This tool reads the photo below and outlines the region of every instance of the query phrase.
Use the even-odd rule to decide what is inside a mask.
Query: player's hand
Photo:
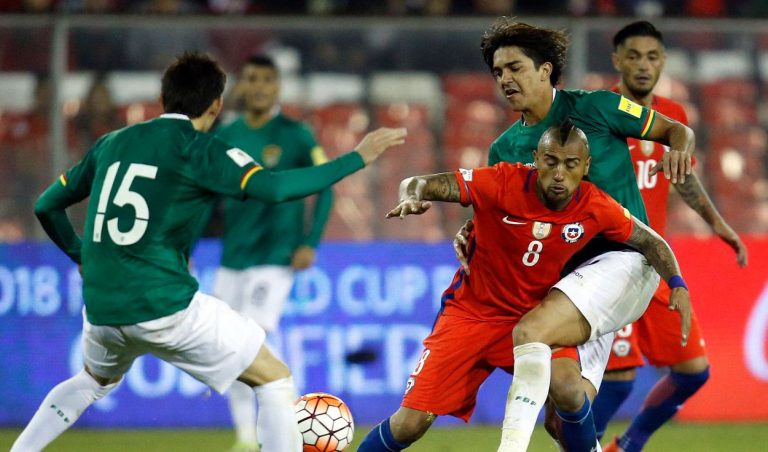
[[[691,326],[692,316],[692,308],[689,293],[687,289],[681,287],[677,287],[672,289],[669,301],[669,309],[678,311],[681,317],[681,346],[686,347]]]
[[[386,218],[398,217],[402,219],[409,215],[419,215],[424,213],[430,208],[432,204],[430,201],[418,200],[412,196],[401,201],[398,205],[387,213]]]
[[[474,227],[472,220],[467,220],[460,230],[456,234],[454,238],[453,245],[456,256],[460,263],[465,273],[469,276],[468,253],[468,240],[470,233]]]
[[[723,221],[718,221],[713,225],[713,229],[716,234],[733,249],[737,256],[737,262],[740,267],[745,267],[748,262],[748,253],[746,247],[738,235],[728,224]]]
[[[302,270],[306,269],[310,267],[314,264],[316,255],[315,249],[307,245],[300,245],[294,252],[292,256],[291,263],[291,267],[295,270]]]
[[[384,151],[393,146],[404,144],[407,133],[406,128],[381,128],[369,133],[364,137],[355,149],[362,157],[366,165],[368,165],[377,159]]]
[[[663,153],[662,160],[650,170],[649,174],[654,175],[663,170],[665,179],[670,179],[673,184],[684,183],[687,175],[690,175],[692,170],[691,153],[687,151],[671,149]]]

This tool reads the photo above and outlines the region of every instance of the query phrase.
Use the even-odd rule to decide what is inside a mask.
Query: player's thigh
[[[221,300],[198,292],[194,296],[189,306],[185,309],[169,316],[131,326],[126,331],[134,342],[141,343],[149,352],[177,367],[219,392],[223,392],[248,368],[252,365],[264,343],[266,333],[253,320],[233,310]]]
[[[541,342],[551,346],[574,346],[585,342],[590,338],[591,327],[588,321],[573,302],[561,290],[553,289],[538,306],[524,315],[514,330],[513,334],[515,346],[533,342]]]
[[[594,394],[596,394],[601,385],[608,360],[611,352],[611,348],[615,334],[611,332],[589,341],[577,347],[581,369],[582,377],[591,385],[590,392],[594,389]]]
[[[138,348],[128,343],[120,328],[111,326],[93,325],[88,322],[84,312],[82,339],[83,360],[85,365],[94,376],[110,380],[121,377],[129,370],[135,358],[142,354]]]
[[[294,279],[294,272],[290,267],[284,266],[267,265],[267,266],[252,267],[244,271],[243,290],[243,301],[241,312],[253,319],[268,332],[276,330],[292,287]]]
[[[478,389],[496,367],[511,369],[513,364],[512,341],[513,322],[486,322],[452,316],[440,315],[431,334],[424,341],[424,350],[407,382],[402,405],[407,408],[437,415],[451,415],[468,420],[475,407]]]
[[[670,292],[666,284],[661,284],[646,312],[637,323],[638,340],[643,353],[651,364],[657,367],[664,367],[678,364],[698,358],[706,357],[707,353],[700,325],[694,312],[691,323],[688,342],[684,348],[681,344],[681,318],[677,311],[669,311],[668,306]]]
[[[247,276],[245,270],[238,270],[225,267],[219,267],[216,271],[213,286],[213,295],[226,303],[236,311],[240,311],[244,305],[245,298],[243,289],[247,281]]]
[[[605,253],[590,259],[560,280],[554,287],[566,294],[588,321],[591,327],[590,339],[594,339],[607,333],[614,332],[639,318],[647,307],[659,281],[659,276],[640,253],[632,251],[615,251]]]

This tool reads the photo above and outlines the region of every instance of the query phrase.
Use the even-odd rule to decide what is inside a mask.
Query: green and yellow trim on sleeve
[[[62,186],[66,187],[67,185],[67,180],[65,175],[63,174],[62,173],[59,177],[59,181],[62,185]]]
[[[641,137],[645,137],[647,134],[651,129],[656,116],[656,114],[655,110],[649,109],[648,110],[648,115],[644,124],[642,128]]]
[[[254,165],[254,166],[248,169],[243,175],[240,182],[240,186],[241,190],[244,190],[250,177],[257,172],[263,169],[263,167],[259,165]]]

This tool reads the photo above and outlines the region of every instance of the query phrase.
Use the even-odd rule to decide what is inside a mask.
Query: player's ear
[[[587,176],[588,174],[591,162],[591,156],[588,156],[586,160],[585,168],[584,172],[584,176]]]
[[[541,76],[540,81],[544,81],[549,79],[552,72],[553,67],[551,63],[549,62],[544,62],[546,63],[542,63],[539,69]]]
[[[616,71],[620,71],[619,64],[619,56],[615,50],[613,53],[612,51],[611,58],[612,64],[614,68]]]

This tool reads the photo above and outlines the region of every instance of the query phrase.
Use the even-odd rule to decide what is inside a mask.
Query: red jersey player
[[[604,362],[591,361],[573,347],[559,348],[552,354],[549,344],[531,342],[516,348],[512,332],[526,314],[548,304],[550,288],[559,280],[565,263],[595,235],[601,234],[608,239],[626,243],[641,250],[663,277],[682,283],[674,256],[665,242],[609,196],[590,183],[581,180],[589,168],[589,154],[586,135],[567,121],[544,132],[534,155],[535,168],[520,164],[501,163],[491,167],[405,179],[401,185],[401,203],[386,215],[390,217],[422,213],[430,207],[429,200],[457,202],[474,207],[474,228],[469,238],[469,273],[461,268],[442,297],[443,306],[431,334],[425,339],[423,353],[408,381],[401,408],[367,435],[358,450],[365,452],[402,450],[421,437],[438,415],[452,415],[468,421],[474,408],[478,389],[496,367],[515,373],[515,381],[536,384],[523,386],[518,395],[522,420],[519,424],[522,440],[516,450],[525,450],[538,413],[549,390],[549,362],[554,357],[565,357],[581,361],[580,376],[592,380],[601,378]],[[678,285],[673,302],[685,319],[689,310],[687,290]],[[531,372],[532,367],[542,372]]]
[[[594,405],[595,420],[598,436],[602,436],[609,420],[629,394],[636,375],[636,368],[643,365],[643,355],[656,367],[671,367],[671,373],[659,381],[649,394],[640,413],[623,436],[604,448],[605,451],[640,451],[650,435],[674,415],[685,400],[694,394],[707,380],[709,373],[704,341],[697,320],[693,316],[688,345],[682,348],[678,339],[680,319],[667,309],[670,291],[667,285],[662,281],[643,318],[617,332],[604,381]],[[644,20],[627,25],[614,36],[613,64],[621,74],[621,81],[613,90],[634,101],[685,124],[689,121],[681,104],[652,93],[665,61],[663,37],[653,25]],[[649,173],[666,151],[665,147],[652,142],[628,139],[628,147],[635,165],[638,185],[650,220],[650,226],[661,234],[665,232],[670,181]],[[693,172],[683,184],[674,185],[685,202],[697,212],[736,253],[740,265],[746,265],[747,251],[740,239],[721,217]]]

